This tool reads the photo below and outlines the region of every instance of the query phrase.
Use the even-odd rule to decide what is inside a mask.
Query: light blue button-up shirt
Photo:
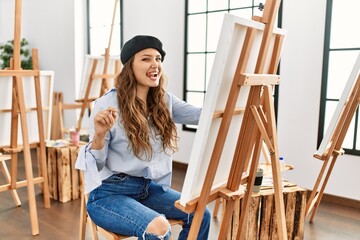
[[[165,153],[162,148],[162,142],[159,137],[150,139],[153,150],[153,155],[150,161],[138,159],[133,152],[122,123],[117,119],[115,124],[106,136],[103,149],[99,150],[90,150],[91,143],[94,133],[94,123],[93,119],[98,112],[106,109],[111,106],[119,110],[115,88],[112,89],[100,98],[96,100],[93,110],[90,117],[90,124],[89,128],[90,134],[90,142],[87,146],[82,146],[79,152],[75,167],[84,171],[85,181],[85,193],[89,192],[101,185],[101,181],[116,173],[124,173],[132,176],[141,177],[153,180],[161,185],[165,191],[170,187],[171,183],[172,169],[172,152],[168,148]],[[184,124],[197,124],[199,120],[201,112],[201,108],[196,107],[181,100],[168,91],[166,95],[168,107],[175,123]]]

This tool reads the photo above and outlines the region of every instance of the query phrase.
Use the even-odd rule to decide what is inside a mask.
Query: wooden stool
[[[79,240],[85,240],[86,226],[87,222],[90,226],[90,228],[92,239],[94,240],[98,240],[98,233],[100,232],[106,239],[111,240],[115,240],[126,239],[134,236],[126,236],[113,233],[102,228],[96,225],[91,219],[87,213],[86,206],[86,204],[88,200],[88,194],[84,194],[83,190],[82,188],[81,195],[81,199],[80,220],[80,231]],[[168,219],[169,222],[171,226],[178,225],[183,225],[183,222],[180,220]],[[84,172],[80,171],[80,176],[82,183],[84,178],[83,173]]]

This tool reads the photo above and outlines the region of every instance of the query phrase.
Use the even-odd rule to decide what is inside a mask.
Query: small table
[[[46,146],[47,162],[47,168],[49,191],[50,197],[63,203],[80,198],[80,191],[83,184],[80,178],[79,174],[79,170],[75,169],[75,164],[80,146],[74,146],[69,144],[65,146]],[[42,192],[42,189],[39,190]]]

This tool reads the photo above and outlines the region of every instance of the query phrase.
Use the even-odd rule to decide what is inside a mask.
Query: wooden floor
[[[22,203],[21,207],[15,207],[10,192],[0,192],[0,239],[8,240],[29,239],[54,240],[73,240],[78,239],[79,225],[79,216],[80,200],[63,203],[51,200],[51,209],[45,209],[42,196],[39,192],[38,186],[36,186],[38,215],[40,232],[39,236],[32,236],[30,222],[26,188],[22,188],[18,190]],[[313,223],[305,222],[305,239],[314,240],[337,240],[341,239],[360,240],[360,209],[351,208],[328,202],[322,201]],[[183,181],[185,174],[185,170],[180,168],[174,168],[173,187],[178,190],[181,190]],[[210,240],[217,239],[217,236],[220,223],[218,219],[213,219],[211,227]],[[180,230],[179,225],[173,229],[175,240]],[[6,181],[0,172],[0,185]],[[21,166],[19,169],[19,177],[23,176]],[[89,234],[87,234],[87,239],[90,239]],[[210,210],[214,206],[210,204]]]

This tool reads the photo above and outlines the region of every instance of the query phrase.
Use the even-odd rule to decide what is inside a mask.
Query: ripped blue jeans
[[[169,219],[178,219],[184,222],[178,240],[186,240],[189,233],[191,223],[193,218],[193,214],[188,215],[174,206],[175,201],[180,200],[180,193],[172,189],[164,191],[161,186],[147,179],[140,177],[134,177],[121,173],[111,176],[102,182],[102,185],[97,188],[90,193],[87,208],[88,213],[92,220],[99,226],[112,232],[124,235],[135,236],[139,239],[147,240],[158,239],[169,239],[171,232],[170,225],[168,232],[163,236],[157,236],[146,231],[147,227],[154,218],[162,215]],[[210,224],[210,211],[206,209],[197,239],[202,240],[208,239]]]

